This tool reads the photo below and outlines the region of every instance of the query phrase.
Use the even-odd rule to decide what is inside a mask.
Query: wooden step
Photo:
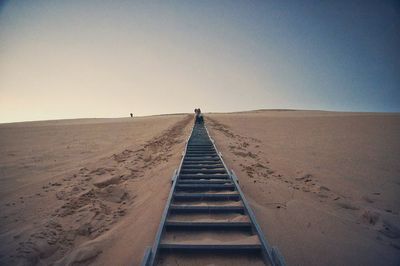
[[[173,196],[174,200],[240,200],[240,195],[237,193],[221,193],[219,194],[215,193],[174,193]]]
[[[261,251],[261,245],[259,244],[233,244],[235,245],[227,244],[191,244],[165,243],[161,243],[159,247],[161,250],[176,251],[220,251],[233,252],[238,251],[238,252],[242,251],[249,252],[257,252]]]
[[[249,222],[200,222],[190,221],[192,222],[184,221],[166,221],[165,225],[167,229],[187,229],[191,230],[200,229],[220,229],[229,230],[234,229],[234,230],[238,229],[243,230],[249,230],[252,228],[252,224]]]
[[[200,175],[196,174],[180,174],[178,178],[181,179],[230,179],[229,175],[225,174],[198,174]]]
[[[228,189],[231,190],[235,188],[236,187],[232,184],[181,184],[179,183],[175,186],[179,189],[200,189],[205,190],[203,189],[216,190],[224,190]]]
[[[242,206],[203,206],[177,205],[171,205],[169,209],[171,213],[239,213],[244,214],[244,207]]]

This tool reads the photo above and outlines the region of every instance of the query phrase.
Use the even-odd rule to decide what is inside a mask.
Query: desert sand
[[[171,177],[181,158],[181,154],[192,125],[192,116],[182,115],[173,115],[128,119],[86,119],[4,124],[0,125],[0,174],[1,178],[0,195],[0,265],[84,265],[92,263],[96,265],[135,265],[140,263],[146,247],[152,244],[170,188]]]
[[[139,265],[146,247],[152,244],[170,188],[171,176],[178,164],[193,122],[193,115],[167,115],[140,118],[102,119],[84,119],[0,124],[0,265]],[[253,111],[240,113],[206,114],[206,124],[226,162],[237,174],[241,186],[270,244],[278,247],[288,265],[400,265],[400,161],[400,114],[349,113],[310,111]],[[221,220],[232,219],[228,216],[220,216]]]
[[[278,247],[288,265],[400,265],[400,118],[399,114],[350,113],[307,111],[256,111],[250,112],[223,114],[209,114],[206,119],[210,132],[225,160],[238,176],[243,191],[250,202],[265,235],[270,244]]]

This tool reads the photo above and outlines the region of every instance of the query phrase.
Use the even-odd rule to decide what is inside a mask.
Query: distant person
[[[133,118],[133,113],[130,113],[130,117]]]
[[[197,108],[193,111],[195,111],[195,123],[203,123],[203,116],[202,116],[200,108]]]

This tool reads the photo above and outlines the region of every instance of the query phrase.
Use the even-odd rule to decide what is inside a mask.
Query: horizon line
[[[310,109],[300,109],[270,108],[272,109],[264,108],[259,109],[255,109],[235,111],[218,111],[202,112],[205,114],[225,114],[238,113],[255,112],[268,111],[285,112],[290,111],[294,112],[299,111],[327,112],[338,113],[362,113],[369,114],[367,113],[374,114],[400,114],[400,112],[376,111],[356,111],[334,110]],[[13,124],[21,123],[44,122],[57,121],[78,120],[101,119],[115,119],[132,118],[129,116],[118,116],[114,117],[84,117],[64,118],[60,118],[37,120],[28,120],[5,122],[0,122],[0,125]],[[133,118],[142,118],[160,116],[188,115],[193,114],[190,112],[180,112],[176,113],[170,113],[154,114],[133,116]]]

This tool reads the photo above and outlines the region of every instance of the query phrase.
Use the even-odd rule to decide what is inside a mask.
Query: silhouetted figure
[[[193,111],[195,111],[195,123],[203,123],[203,116],[202,116],[200,108],[197,108]]]
[[[130,113],[130,117],[132,118],[133,117],[133,113]]]

